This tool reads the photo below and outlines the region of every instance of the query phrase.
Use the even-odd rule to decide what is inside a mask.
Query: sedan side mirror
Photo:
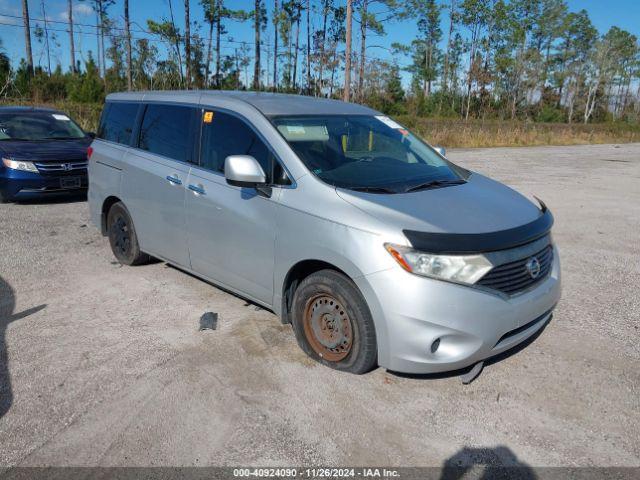
[[[225,158],[225,163],[224,172],[227,183],[234,186],[243,187],[251,187],[256,188],[266,184],[266,176],[260,164],[253,156],[247,155],[232,155]]]
[[[433,146],[434,150],[441,155],[441,156],[446,158],[446,150],[444,147],[440,146]]]

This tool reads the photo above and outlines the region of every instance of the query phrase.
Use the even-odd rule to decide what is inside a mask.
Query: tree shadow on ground
[[[465,447],[444,462],[439,480],[457,480],[465,478],[471,478],[483,480],[494,479],[502,479],[535,480],[537,476],[531,467],[517,458],[514,452],[506,446],[498,446],[494,448],[479,448]]]
[[[8,327],[11,322],[25,318],[45,308],[47,305],[42,305],[25,310],[21,312],[14,313],[15,305],[15,295],[12,287],[0,276],[0,419],[6,414],[12,405],[13,397],[8,361],[8,353],[6,339],[6,332]]]

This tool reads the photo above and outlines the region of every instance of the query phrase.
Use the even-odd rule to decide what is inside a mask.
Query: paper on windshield
[[[403,129],[403,127],[399,124],[394,121],[390,118],[386,116],[379,115],[374,117],[389,127],[393,129]]]
[[[66,121],[70,121],[70,119],[68,116],[61,114],[52,114],[53,117],[57,120]]]
[[[326,125],[306,125],[278,125],[277,128],[287,141],[298,141],[309,142],[316,141],[325,142],[329,141],[329,134]]]

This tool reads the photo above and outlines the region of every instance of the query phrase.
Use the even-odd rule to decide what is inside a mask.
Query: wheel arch
[[[293,296],[297,287],[305,278],[314,273],[326,269],[333,270],[344,275],[351,280],[354,280],[344,270],[329,262],[317,259],[305,259],[297,262],[290,268],[285,276],[282,284],[281,307],[281,319],[282,323],[291,323],[290,313],[292,304]]]
[[[107,219],[108,213],[112,206],[117,203],[122,201],[121,199],[115,196],[108,196],[104,201],[102,205],[101,212],[100,222],[101,232],[103,236],[107,236]]]
[[[388,337],[388,331],[384,316],[384,312],[377,296],[365,276],[356,266],[346,259],[344,262],[322,260],[318,258],[308,258],[299,260],[292,265],[279,283],[282,289],[278,292],[281,296],[273,305],[279,310],[278,314],[283,324],[291,323],[291,306],[295,290],[301,281],[308,276],[323,269],[329,269],[340,273],[352,281],[364,299],[370,311],[375,327],[378,352],[378,359],[380,364],[387,359],[389,354]]]

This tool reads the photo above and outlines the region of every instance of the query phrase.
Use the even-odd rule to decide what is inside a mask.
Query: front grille
[[[508,295],[513,295],[527,289],[541,281],[547,277],[551,270],[553,259],[553,249],[550,244],[543,249],[536,253],[512,262],[496,266],[477,282],[477,285],[500,291]],[[533,279],[526,265],[533,257],[537,258],[540,266],[539,274]]]
[[[66,174],[77,175],[81,173],[85,173],[87,169],[87,163],[86,159],[81,161],[57,162],[35,162],[35,165],[40,173],[45,174],[56,174],[54,175]]]

